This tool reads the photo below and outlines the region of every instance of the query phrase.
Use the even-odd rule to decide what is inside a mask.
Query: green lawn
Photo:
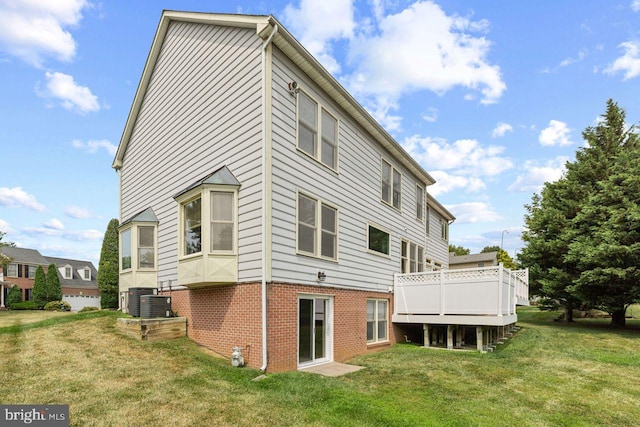
[[[0,394],[2,403],[65,403],[70,405],[71,425],[163,426],[167,425],[334,426],[422,426],[426,425],[479,426],[636,425],[640,424],[640,332],[636,330],[614,330],[602,324],[581,321],[569,326],[553,322],[558,313],[543,313],[534,308],[519,309],[521,331],[494,353],[452,352],[436,349],[423,349],[411,344],[400,344],[387,351],[356,358],[350,362],[365,366],[364,370],[338,378],[328,378],[297,372],[269,375],[262,381],[250,381],[260,374],[255,370],[231,368],[228,361],[212,357],[188,339],[179,339],[158,343],[141,343],[121,334],[115,326],[115,313],[101,312],[56,319],[12,329],[0,329]]]

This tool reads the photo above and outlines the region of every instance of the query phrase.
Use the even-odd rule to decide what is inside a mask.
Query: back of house
[[[171,295],[173,311],[188,318],[188,334],[194,340],[228,357],[234,348],[240,348],[248,365],[272,371],[292,370],[324,362],[345,360],[355,355],[388,347],[405,333],[392,324],[394,274],[448,267],[448,225],[455,218],[426,192],[434,180],[272,16],[223,15],[165,11],[162,16],[113,165],[119,173],[121,190],[120,263],[120,307],[126,311],[130,288],[154,288]]]

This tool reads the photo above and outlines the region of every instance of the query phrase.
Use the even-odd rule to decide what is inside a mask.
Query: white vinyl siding
[[[238,279],[244,281],[259,280],[261,276],[262,237],[261,204],[261,125],[261,57],[262,43],[254,30],[174,21],[169,27],[129,141],[121,172],[121,219],[129,218],[150,206],[158,217],[157,238],[157,280],[166,283],[170,280],[177,284],[177,258],[185,253],[178,243],[181,235],[175,195],[225,164],[241,183],[236,209],[238,224],[236,245],[243,248],[238,257]]]
[[[424,195],[424,188],[419,185],[416,185],[416,218],[421,221],[423,220],[423,212],[425,196]]]

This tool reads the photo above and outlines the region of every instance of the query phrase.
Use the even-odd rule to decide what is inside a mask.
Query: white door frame
[[[320,294],[308,294],[298,294],[297,309],[297,335],[296,339],[297,349],[297,359],[298,367],[306,367],[326,363],[333,361],[333,313],[334,311],[333,296]],[[315,318],[315,308],[316,300],[320,299],[327,302],[324,323],[324,334],[325,356],[317,359],[314,357],[315,349],[315,344],[312,348],[312,360],[300,363],[300,301],[303,300],[312,300],[314,309],[314,320]],[[315,327],[312,336],[315,337]]]

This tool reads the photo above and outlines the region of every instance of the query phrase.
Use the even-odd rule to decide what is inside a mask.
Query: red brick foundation
[[[355,356],[387,348],[396,342],[401,335],[389,320],[393,309],[393,294],[385,292],[375,292],[339,289],[329,287],[270,283],[267,287],[267,330],[268,372],[275,372],[297,370],[298,295],[305,294],[331,296],[333,301],[333,360],[340,362]],[[248,367],[259,368],[262,364],[261,311],[261,283],[252,283],[201,289],[172,291],[172,307],[179,315],[188,318],[188,337],[226,357],[231,357],[232,348],[238,346],[245,348],[243,354]],[[389,303],[388,342],[370,345],[366,341],[366,306],[367,298],[388,299]]]

